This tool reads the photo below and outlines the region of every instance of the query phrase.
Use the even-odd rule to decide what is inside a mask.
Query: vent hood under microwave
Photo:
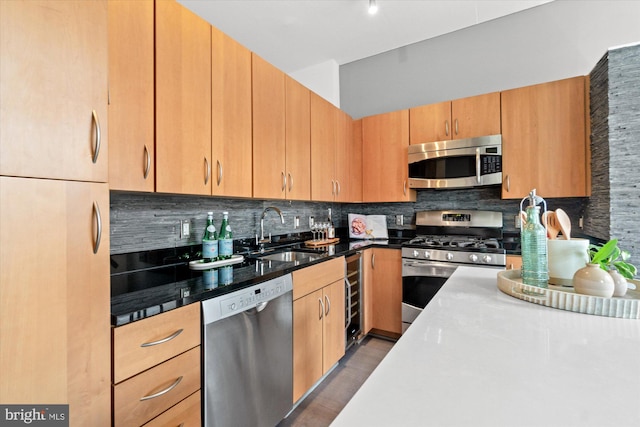
[[[492,135],[465,139],[430,142],[408,146],[408,157],[409,187],[416,189],[430,188],[438,189],[470,188],[479,186],[498,185],[502,183],[502,135]]]

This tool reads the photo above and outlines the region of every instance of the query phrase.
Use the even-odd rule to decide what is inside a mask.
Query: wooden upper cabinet
[[[284,73],[254,53],[252,54],[253,102],[253,196],[257,198],[276,199],[286,197],[285,130],[285,77]]]
[[[427,105],[416,107],[410,109],[410,144],[420,144],[426,142],[439,141],[451,139],[451,102],[447,101],[440,103]]]
[[[408,188],[408,172],[409,120],[409,110],[401,110],[367,117],[362,119],[363,180],[363,198],[365,202],[380,202],[411,201],[416,199],[415,191]]]
[[[361,183],[361,179],[352,180],[352,177],[358,169],[354,164],[358,160],[358,153],[354,146],[353,130],[353,120],[348,114],[336,108],[336,137],[335,160],[335,181],[336,190],[334,200],[341,202],[347,202],[356,201],[361,199],[361,188],[357,186]]]
[[[246,48],[216,28],[211,26],[212,36],[212,119],[212,194],[239,197],[252,197],[252,77],[251,52]]]
[[[337,119],[336,108],[329,102],[312,92],[311,93],[311,196],[313,201],[333,201],[336,189],[335,178],[335,156]]]
[[[115,190],[142,191],[153,192],[155,184],[154,108],[154,0],[141,0],[139,1],[108,1],[109,67],[109,187]]]
[[[69,404],[69,423],[74,426],[111,426],[109,288],[109,190],[107,184],[59,180],[0,177],[0,272],[0,373],[0,401],[4,404],[23,404],[27,402],[46,402],[50,404]],[[47,254],[34,263],[34,243],[25,237],[25,229],[32,236],[48,236],[37,241],[37,253]]]
[[[0,165],[0,174],[5,175],[101,182],[107,182],[108,177],[107,64],[107,1],[89,1],[0,1]]]
[[[410,129],[410,144],[418,144],[427,142],[467,138],[499,134],[501,133],[500,113],[501,109],[499,92],[486,94],[434,104],[417,107],[410,109],[411,122]]]
[[[310,170],[311,158],[310,125],[310,90],[305,87],[290,77],[285,75],[285,119],[286,163],[287,198],[295,200],[311,200],[311,174]]]
[[[156,34],[156,71],[155,76],[156,96],[156,192],[210,195],[213,175],[211,153],[211,25],[175,1],[156,1],[155,6]]]
[[[363,202],[363,153],[362,130],[362,119],[357,120],[351,120],[352,133],[351,134],[351,144],[349,152],[349,165],[351,172],[348,180],[350,191],[350,202]]]
[[[588,137],[585,130],[586,110],[585,76],[561,80],[502,92],[503,181],[502,198],[523,199],[534,187],[540,196],[545,198],[572,197],[585,197],[589,195],[589,169],[587,162]]]

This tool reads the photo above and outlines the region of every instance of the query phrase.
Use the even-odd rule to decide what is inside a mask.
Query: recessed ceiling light
[[[377,13],[378,9],[378,7],[376,1],[377,0],[369,0],[369,6],[368,10],[369,14],[373,15]]]

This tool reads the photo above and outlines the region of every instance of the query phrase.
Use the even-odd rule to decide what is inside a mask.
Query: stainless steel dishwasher
[[[225,295],[202,302],[203,316],[203,381],[204,387],[203,406],[205,427],[247,426],[272,427],[279,423],[292,408],[293,387],[292,382],[293,361],[292,334],[292,274],[287,275]]]

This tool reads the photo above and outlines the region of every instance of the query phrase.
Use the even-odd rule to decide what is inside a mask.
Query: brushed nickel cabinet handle
[[[506,191],[509,192],[510,192],[510,177],[508,174],[506,177],[506,188],[507,186]]]
[[[340,183],[337,179],[336,181],[336,186],[337,190],[336,192],[336,196],[339,196],[341,192],[341,188]]]
[[[407,181],[406,178],[403,182],[403,195],[407,196]]]
[[[445,135],[448,136],[449,136],[449,124],[448,120],[445,120]]]
[[[219,160],[217,160],[217,169],[218,173],[217,180],[217,184],[218,186],[222,183],[221,182],[223,175],[223,169],[221,164]]]
[[[211,171],[209,163],[207,158],[205,157],[204,156],[205,170],[205,177],[204,184],[207,185],[210,177],[210,173]]]
[[[286,184],[287,180],[286,179],[286,175],[284,171],[281,172],[282,183],[281,192],[285,192],[286,188]]]
[[[373,253],[371,259],[371,266],[373,270],[375,267],[375,253]]]
[[[332,196],[335,196],[336,194],[336,190],[335,181],[333,180],[331,180],[332,190]]]
[[[177,378],[175,382],[165,389],[153,394],[141,397],[139,401],[144,401],[152,399],[163,395],[167,393],[173,389],[182,381],[183,377],[184,376],[181,376]]]
[[[94,109],[92,112],[92,117],[96,132],[95,135],[94,153],[93,156],[92,161],[94,164],[97,162],[101,145],[101,130],[97,113]]]
[[[93,208],[93,213],[96,220],[97,226],[95,240],[93,250],[93,254],[97,254],[100,246],[102,231],[102,224],[101,215],[98,203],[94,201]]]
[[[321,297],[318,299],[319,303],[319,310],[320,308],[319,315],[319,320],[323,318],[324,314],[324,305]]]
[[[458,120],[456,117],[455,122],[455,134],[458,135],[459,131],[459,127]]]
[[[183,332],[182,328],[172,334],[162,339],[156,341],[144,343],[139,346],[141,347],[149,347],[165,343],[175,338]]]
[[[325,316],[328,316],[330,311],[331,306],[330,304],[330,300],[326,294],[324,297],[327,304],[326,305]]]
[[[293,187],[293,179],[291,173],[288,173],[289,188],[289,192],[291,192]]]
[[[144,151],[145,163],[144,172],[143,176],[146,180],[148,176],[150,171],[150,154],[146,145],[145,143],[144,147]]]

